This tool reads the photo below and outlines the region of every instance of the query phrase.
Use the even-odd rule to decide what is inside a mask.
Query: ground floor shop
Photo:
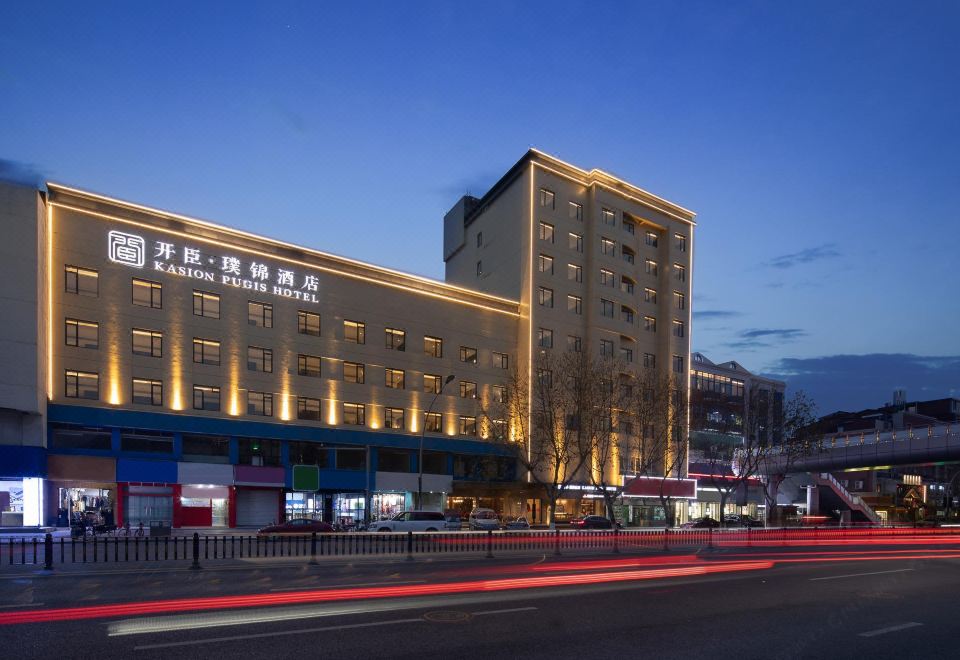
[[[0,527],[37,526],[41,524],[44,507],[44,482],[43,478],[27,477],[28,478],[0,479]]]

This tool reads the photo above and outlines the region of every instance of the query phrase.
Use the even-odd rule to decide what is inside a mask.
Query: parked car
[[[725,526],[744,527],[763,527],[763,522],[747,515],[735,514],[728,514],[723,518]]]
[[[482,508],[472,509],[469,518],[469,529],[477,531],[496,530],[500,529],[500,521],[496,512],[491,509]]]
[[[445,522],[444,529],[451,531],[458,531],[462,529],[462,517],[458,514],[445,514]]]
[[[438,531],[445,529],[447,522],[442,512],[436,511],[405,511],[397,514],[389,520],[374,522],[369,525],[369,531],[379,532]]]
[[[258,530],[257,535],[298,534],[326,533],[335,531],[333,526],[326,522],[304,518],[295,518],[279,524],[267,526]]]
[[[721,526],[720,522],[710,517],[703,517],[701,518],[689,521],[680,525],[680,528],[695,528],[699,529],[706,528],[717,528]]]
[[[505,522],[504,528],[508,530],[530,530],[530,525],[528,521],[525,517],[518,517],[518,518]]]
[[[605,517],[597,515],[590,515],[575,518],[570,521],[570,526],[575,529],[613,529],[616,523]],[[621,526],[617,523],[617,527]]]

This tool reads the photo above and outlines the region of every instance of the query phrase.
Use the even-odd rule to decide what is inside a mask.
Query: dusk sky
[[[442,280],[442,215],[465,193],[480,195],[532,146],[583,167],[603,169],[697,212],[693,346],[717,362],[735,359],[753,371],[780,376],[817,399],[821,413],[881,405],[901,386],[912,399],[960,396],[958,269],[960,182],[960,3],[954,2],[769,2],[395,3],[4,3],[0,8],[0,177],[64,183]]]

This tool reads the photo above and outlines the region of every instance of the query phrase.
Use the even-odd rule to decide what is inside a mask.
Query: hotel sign
[[[208,282],[314,303],[318,303],[319,278],[315,275],[296,272],[288,268],[281,268],[256,260],[245,261],[235,256],[203,252],[199,248],[157,240],[150,242],[138,235],[112,230],[108,234],[108,257],[110,261],[135,268],[149,268],[156,271]]]

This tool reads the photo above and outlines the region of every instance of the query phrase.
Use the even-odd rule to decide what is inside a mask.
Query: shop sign
[[[307,492],[314,492],[318,491],[320,487],[318,466],[312,465],[294,465],[292,468],[292,486],[294,491]]]
[[[285,267],[279,267],[257,260],[245,260],[229,254],[213,254],[192,246],[157,240],[148,241],[141,236],[111,229],[108,233],[108,259],[112,262],[140,269],[146,268],[155,271],[228,286],[314,303],[318,303],[319,276],[313,274],[298,272]]]

